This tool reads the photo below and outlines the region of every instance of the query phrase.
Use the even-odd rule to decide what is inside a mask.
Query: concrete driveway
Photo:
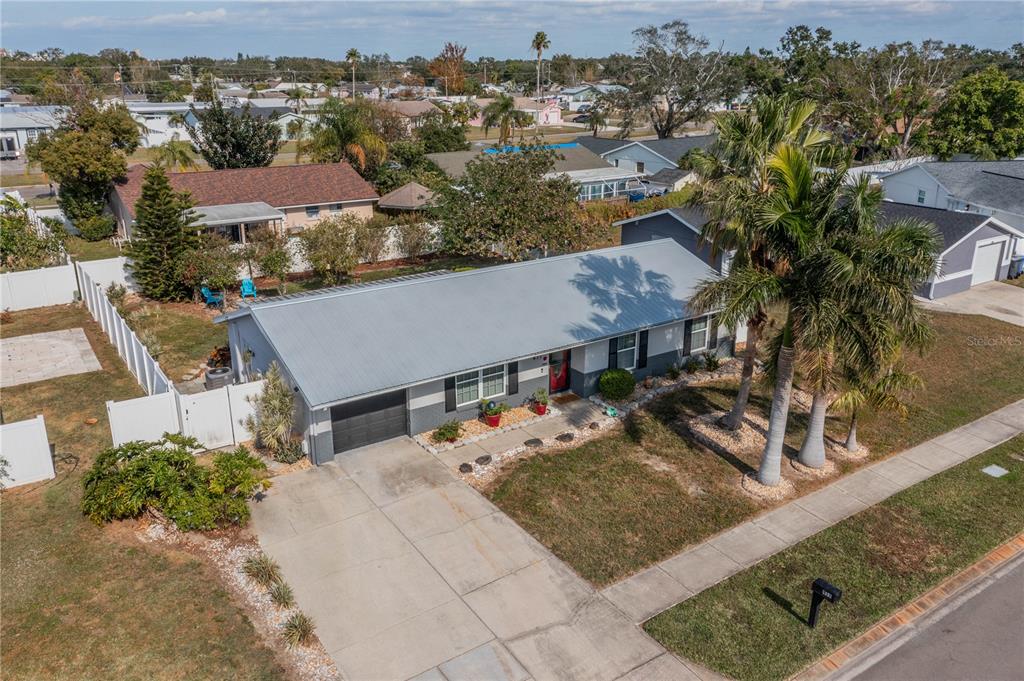
[[[1024,326],[1024,288],[996,281],[978,285],[966,291],[932,301],[924,301],[923,306],[929,309],[946,312],[984,315],[1020,326]]]
[[[253,506],[253,526],[265,551],[280,564],[301,608],[316,620],[318,636],[344,676],[348,680],[513,681],[560,679],[586,681],[701,678],[631,623],[629,619],[472,488],[451,476],[443,464],[406,437],[339,455],[335,462],[278,478],[265,499]]]

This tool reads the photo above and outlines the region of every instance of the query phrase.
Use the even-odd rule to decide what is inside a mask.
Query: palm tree
[[[739,390],[730,413],[723,417],[720,425],[731,430],[740,429],[749,399],[761,333],[768,318],[769,291],[747,288],[770,281],[762,275],[773,270],[772,260],[757,230],[757,214],[772,186],[768,161],[780,144],[791,144],[811,154],[824,150],[829,139],[827,134],[810,124],[815,105],[805,101],[794,102],[786,97],[757,97],[748,111],[725,114],[716,120],[718,140],[709,151],[698,150],[689,155],[688,160],[699,179],[692,201],[708,212],[710,219],[703,228],[701,240],[710,245],[712,255],[734,252],[731,271],[744,276],[727,284],[713,284],[698,292],[692,303],[697,310],[706,311],[726,307],[719,321],[730,328],[745,323],[748,330]]]
[[[496,126],[499,130],[498,146],[504,146],[508,144],[513,135],[516,128],[522,129],[532,121],[531,115],[517,109],[514,98],[508,95],[501,94],[483,109],[482,120],[485,136],[491,128]]]
[[[531,49],[537,53],[537,71],[536,92],[537,96],[541,96],[541,68],[543,51],[550,48],[550,42],[546,33],[542,31],[538,31],[533,38],[531,45]]]
[[[923,386],[921,379],[915,374],[908,371],[897,361],[886,366],[876,375],[867,375],[861,371],[850,368],[845,373],[843,387],[834,401],[830,405],[834,410],[850,415],[845,447],[850,453],[856,453],[859,449],[857,438],[858,415],[865,407],[877,412],[885,411],[896,414],[901,419],[905,418],[909,412],[909,406],[905,400],[905,396]]]
[[[352,91],[351,95],[353,99],[355,99],[356,93],[355,83],[356,83],[355,77],[356,71],[356,67],[361,57],[361,56],[358,50],[354,48],[350,48],[346,54],[346,61],[348,61],[351,67],[352,77]]]
[[[337,162],[344,159],[352,163],[362,173],[369,167],[375,167],[384,161],[387,155],[387,146],[383,139],[375,133],[371,125],[373,112],[367,108],[374,106],[365,100],[348,103],[334,97],[326,99],[309,131],[307,148],[315,162]]]
[[[594,137],[598,135],[599,130],[607,126],[608,122],[608,118],[604,110],[595,108],[590,110],[588,113],[589,116],[588,123]]]
[[[296,164],[300,163],[306,149],[305,133],[306,119],[300,117],[289,121],[286,126],[286,132],[289,139],[295,140],[296,144]]]
[[[168,170],[178,169],[182,171],[198,169],[193,148],[190,142],[180,140],[176,132],[171,139],[156,147],[153,156],[153,164]]]
[[[294,104],[294,112],[299,115],[306,104],[305,90],[301,87],[297,86],[289,89],[285,92],[286,96],[286,105],[290,104]]]

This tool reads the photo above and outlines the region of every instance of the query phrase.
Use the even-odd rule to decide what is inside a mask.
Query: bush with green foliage
[[[610,369],[602,373],[599,379],[598,389],[601,395],[606,399],[617,401],[626,400],[635,390],[636,380],[628,370],[617,368],[615,369]]]
[[[302,645],[306,645],[311,642],[314,632],[315,626],[313,620],[307,615],[301,612],[296,612],[282,625],[283,635],[287,643],[291,646]]]
[[[112,305],[124,316],[123,311],[128,291],[127,286],[112,281],[105,291],[107,298]]]
[[[331,284],[344,284],[358,263],[359,255],[357,251],[355,234],[364,219],[350,213],[342,213],[321,219],[314,225],[303,230],[298,236],[300,249],[313,270],[322,280]]]
[[[14,270],[31,269],[51,266],[59,264],[64,250],[63,246],[66,234],[61,223],[54,224],[43,217],[43,221],[47,229],[41,230],[34,224],[27,207],[12,196],[5,196],[0,202],[0,266]]]
[[[231,524],[244,525],[249,517],[248,499],[271,485],[265,477],[266,466],[243,447],[215,455],[209,467],[199,464],[193,453],[202,447],[194,438],[166,433],[161,440],[149,442],[134,441],[102,451],[84,478],[84,493],[81,504],[82,512],[98,524],[118,519],[135,518],[148,511],[159,512],[172,521],[181,531],[206,530]]]
[[[245,425],[255,436],[259,446],[268,450],[273,459],[290,464],[300,457],[288,461],[294,452],[292,433],[294,417],[294,392],[285,380],[280,368],[276,362],[272,362],[264,377],[264,385],[260,394],[249,398],[254,407],[254,413],[246,419]],[[301,457],[301,440],[297,451]]]
[[[703,353],[703,362],[704,368],[708,371],[715,371],[721,366],[721,361],[715,352],[710,351]]]
[[[457,420],[452,419],[442,424],[432,433],[432,441],[439,443],[455,441],[460,437],[462,430],[462,424]]]
[[[669,365],[666,371],[666,375],[672,380],[675,380],[679,378],[681,374],[681,370],[677,364],[673,363]]]
[[[249,558],[243,563],[242,570],[245,575],[264,588],[269,589],[276,585],[283,583],[279,565],[275,561],[265,554],[260,554]]]
[[[436,250],[436,236],[434,227],[420,216],[400,216],[396,221],[394,229],[399,249],[403,256],[412,260],[417,260],[424,255]]]
[[[267,167],[271,164],[280,147],[282,130],[275,118],[263,118],[252,113],[251,104],[245,103],[238,111],[226,107],[216,98],[205,107],[198,110],[193,104],[189,110],[196,124],[186,122],[186,129],[195,147],[212,169]]]
[[[242,261],[242,255],[226,237],[215,233],[206,233],[199,236],[197,244],[184,260],[181,275],[183,282],[197,292],[205,285],[214,291],[226,291],[234,289],[238,281],[238,271]]]
[[[291,588],[286,582],[279,582],[270,586],[269,594],[272,601],[277,607],[284,608],[288,608],[294,606],[294,596]]]
[[[91,242],[96,242],[112,237],[115,231],[115,223],[111,216],[103,214],[80,218],[75,221],[75,227],[78,231],[82,239]]]
[[[687,374],[693,374],[697,372],[702,367],[700,360],[697,358],[692,356],[688,357],[684,363],[684,369]]]
[[[385,252],[391,229],[390,219],[385,215],[379,213],[366,220],[358,220],[353,222],[353,238],[355,251],[359,261],[373,264],[381,260]]]

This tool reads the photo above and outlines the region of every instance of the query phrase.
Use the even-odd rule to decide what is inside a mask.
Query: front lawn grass
[[[979,559],[987,552],[1024,530],[1024,462],[1018,457],[1024,450],[1024,435],[1010,441],[900,493],[796,545],[662,613],[646,623],[645,630],[673,652],[740,681],[766,681],[786,678],[863,632],[895,610]],[[841,601],[823,605],[816,630],[805,626],[812,580],[822,576],[843,590]],[[998,480],[979,471],[992,463],[1011,472]]]
[[[652,418],[639,440],[619,430],[574,449],[527,458],[511,465],[487,492],[493,501],[582,576],[599,586],[612,583],[766,510],[770,505],[756,503],[739,490],[740,475],[757,469],[759,454],[738,457],[712,451],[692,441],[682,423],[691,417],[731,407],[737,386],[733,380],[678,390],[647,405]],[[932,316],[937,335],[935,345],[922,357],[908,356],[908,364],[922,379],[926,387],[914,396],[909,416],[904,422],[890,414],[866,415],[860,419],[859,440],[871,449],[873,460],[909,448],[1024,397],[1024,375],[1013,368],[1024,366],[1024,345],[987,345],[978,339],[1019,336],[1019,328],[987,317],[936,313]],[[786,441],[788,456],[796,456],[808,418],[795,403],[791,409]],[[799,494],[805,494],[836,478],[821,480],[796,477],[785,461],[782,473],[793,481]],[[770,394],[761,386],[752,395],[750,409],[765,415],[770,407]],[[833,415],[828,424],[829,436],[841,442],[846,438],[846,419]],[[841,474],[854,469],[858,464],[836,461]]]
[[[143,393],[98,326],[83,307],[71,305],[11,313],[0,326],[3,337],[69,328],[84,328],[103,370],[2,389],[0,396],[5,421],[14,422],[42,414],[55,452],[57,479],[4,492],[0,497],[3,530],[0,534],[0,631],[4,679],[166,679],[285,678],[270,649],[263,646],[242,610],[235,606],[210,567],[186,553],[156,544],[142,544],[127,525],[95,526],[80,513],[81,478],[100,449],[111,445],[104,401],[140,397]],[[89,417],[99,420],[94,426],[84,424]]]

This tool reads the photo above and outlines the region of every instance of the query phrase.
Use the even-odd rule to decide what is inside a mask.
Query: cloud
[[[82,28],[91,28],[102,29],[144,25],[149,26],[197,26],[223,24],[230,20],[227,10],[223,8],[218,8],[210,11],[188,11],[177,13],[169,13],[138,17],[88,15],[68,18],[60,22],[62,27],[71,29]]]

